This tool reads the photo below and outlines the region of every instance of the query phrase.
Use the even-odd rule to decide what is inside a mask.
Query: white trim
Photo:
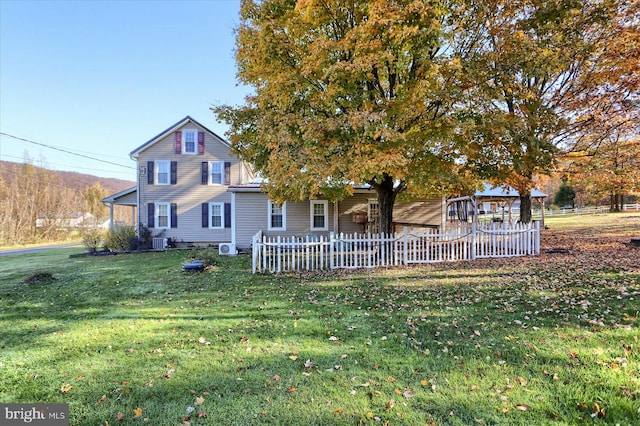
[[[220,186],[224,185],[225,179],[225,165],[224,161],[208,161],[208,175],[207,179],[208,185],[213,186]],[[220,183],[213,182],[213,164],[220,164]]]
[[[157,160],[155,161],[154,162],[154,176],[153,180],[155,185],[170,185],[171,181],[171,162],[167,160]],[[162,164],[166,164],[167,169],[166,173],[167,177],[166,183],[163,183],[159,182],[160,165]]]
[[[154,229],[171,229],[171,202],[156,202],[154,205]],[[166,210],[167,224],[166,226],[160,226],[159,220],[160,216],[159,214],[160,206],[166,206]]]
[[[328,222],[329,218],[328,205],[328,200],[310,200],[310,231],[328,231]],[[314,211],[316,205],[323,205],[323,227],[314,227],[314,220],[316,216]]]
[[[225,220],[224,203],[218,202],[209,202],[208,205],[208,219],[209,229],[224,229]],[[219,206],[220,208],[220,220],[221,218],[220,226],[213,226],[212,215],[212,207],[215,206]]]
[[[268,231],[286,231],[286,202],[280,206],[282,213],[282,227],[272,227],[272,207],[273,205],[277,206],[277,204],[268,199],[267,209],[268,209],[267,215],[268,225]]]
[[[189,128],[190,129],[183,129],[182,132],[182,139],[181,148],[182,154],[191,155],[198,154],[198,130]],[[193,133],[194,137],[194,149],[192,152],[186,150],[186,137],[187,133]]]
[[[236,194],[232,192],[231,197],[231,242],[235,247],[236,241],[236,224],[235,226],[236,220],[236,215],[235,211],[236,205]]]

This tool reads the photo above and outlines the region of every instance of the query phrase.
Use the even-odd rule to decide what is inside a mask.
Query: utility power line
[[[122,173],[129,173],[125,171],[121,171],[115,172],[113,170],[109,170],[97,169],[89,167],[83,167],[74,165],[70,165],[57,163],[51,163],[47,162],[45,166],[53,166],[72,167],[76,169],[79,169],[99,172]],[[9,158],[16,159],[24,161],[24,157],[15,156],[6,154],[0,154],[0,158]],[[68,172],[67,170],[62,170],[61,171]],[[52,170],[53,171],[60,171],[60,170]],[[35,166],[42,167],[37,165]],[[50,170],[52,169],[47,169]]]
[[[14,139],[41,146],[76,156],[85,158],[104,163],[135,170],[135,167],[120,164],[104,160],[70,151],[62,148],[49,145],[37,142],[20,137],[2,132],[0,132],[0,135],[9,137]]]

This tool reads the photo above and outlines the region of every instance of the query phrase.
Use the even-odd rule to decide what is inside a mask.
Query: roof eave
[[[179,128],[190,122],[195,124],[202,128],[206,131],[214,136],[223,144],[228,147],[231,147],[230,143],[202,124],[190,116],[186,116],[186,117],[176,123],[157,135],[135,149],[129,153],[129,157],[136,159],[139,154],[146,149],[150,147],[163,138],[175,131],[175,129]]]

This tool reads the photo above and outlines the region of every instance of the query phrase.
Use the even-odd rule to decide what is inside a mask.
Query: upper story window
[[[314,231],[328,231],[328,200],[310,200],[310,229]]]
[[[170,177],[170,161],[155,161],[155,184],[160,185],[169,185],[170,183],[169,177]]]
[[[177,161],[170,161],[161,160],[157,161],[147,161],[147,183],[150,185],[173,185],[177,184]]]
[[[174,150],[175,154],[195,154],[204,155],[205,136],[204,132],[200,132],[195,129],[185,129],[181,130],[175,131],[175,145]]]
[[[209,162],[210,176],[210,184],[215,184],[219,185],[223,184],[224,162]]]
[[[202,162],[201,177],[201,183],[204,185],[230,185],[231,169],[231,162],[215,161],[209,161],[207,162]]]
[[[268,230],[286,230],[286,202],[280,205],[269,200],[268,205]]]
[[[196,130],[183,130],[183,154],[197,154],[197,141],[198,135]]]

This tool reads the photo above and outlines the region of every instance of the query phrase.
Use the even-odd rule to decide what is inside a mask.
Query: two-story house
[[[129,154],[138,164],[137,186],[104,199],[105,204],[135,206],[137,225],[148,228],[153,237],[169,238],[179,245],[215,245],[226,243],[231,247],[247,250],[251,247],[252,237],[259,231],[272,236],[288,236],[325,235],[333,233],[376,232],[377,202],[375,191],[367,185],[355,187],[352,195],[344,200],[313,199],[302,201],[293,201],[278,205],[270,200],[249,165],[232,154],[229,143],[192,118],[187,116],[134,150]],[[397,202],[394,211],[394,223],[398,226],[443,227],[446,220],[446,202],[443,197],[406,203]]]
[[[232,241],[232,194],[226,190],[229,186],[243,184],[252,178],[250,168],[238,158],[231,155],[229,143],[192,118],[187,116],[134,150],[129,154],[138,164],[137,191],[138,223],[148,228],[154,236],[170,238],[179,243],[202,244]]]

